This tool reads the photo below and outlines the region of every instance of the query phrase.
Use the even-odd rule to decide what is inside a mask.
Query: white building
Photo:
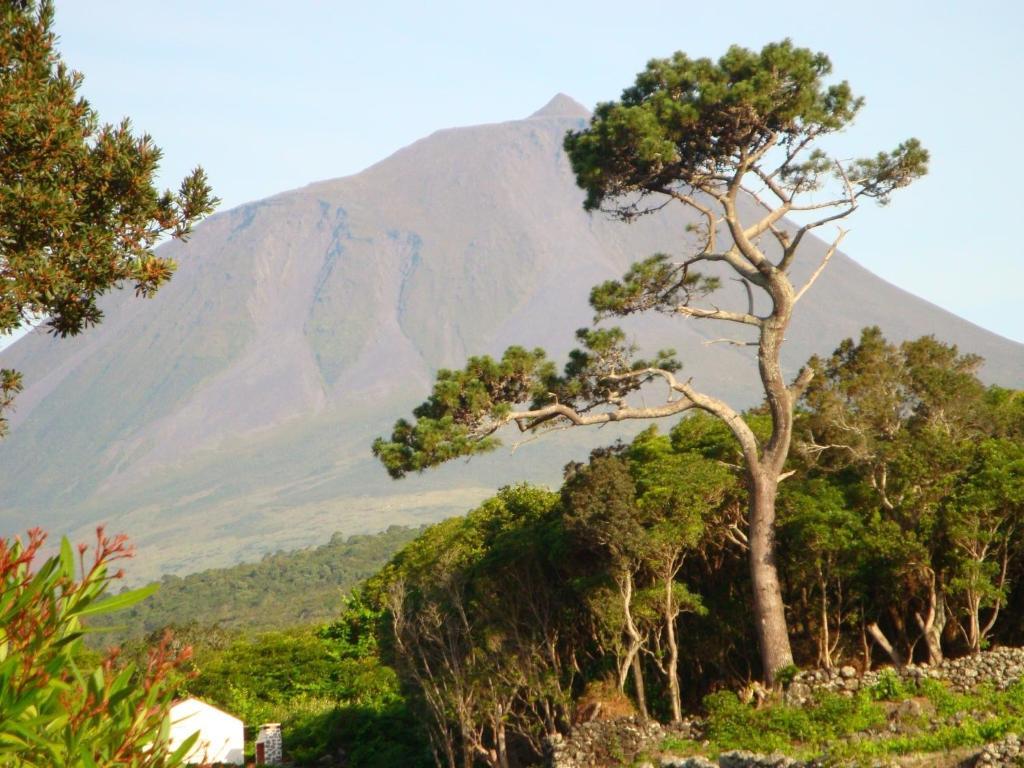
[[[186,763],[199,763],[210,762],[242,765],[244,761],[244,727],[241,720],[195,698],[188,698],[174,703],[171,708],[170,749],[174,750],[192,734],[199,730],[199,737],[186,759]]]

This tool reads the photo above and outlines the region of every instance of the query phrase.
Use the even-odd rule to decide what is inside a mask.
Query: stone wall
[[[574,727],[568,739],[556,735],[548,744],[548,765],[552,768],[593,768],[597,766],[629,765],[649,754],[657,753],[665,738],[696,739],[703,738],[699,719],[688,719],[678,724],[662,725],[655,721],[644,722],[635,716],[612,720],[602,720],[581,724]]]
[[[1003,690],[1024,677],[1024,648],[998,648],[983,653],[944,661],[937,665],[909,665],[902,669],[890,668],[870,671],[859,677],[854,668],[846,666],[829,670],[809,670],[798,673],[786,690],[785,696],[787,703],[804,704],[816,690],[851,694],[863,687],[871,687],[877,684],[884,675],[894,675],[903,683],[912,685],[923,679],[945,680],[955,691],[965,692],[982,682],[990,682],[999,690]]]
[[[780,755],[760,755],[739,751],[724,753],[714,762],[702,757],[675,757],[658,753],[666,737],[702,741],[704,728],[701,718],[691,718],[678,725],[662,725],[655,722],[644,723],[635,717],[608,721],[597,721],[576,726],[567,738],[556,737],[549,745],[548,768],[596,768],[637,765],[648,768],[816,768],[824,764],[818,760],[803,762]],[[911,686],[926,678],[946,681],[955,691],[966,691],[983,682],[990,682],[1000,691],[1024,678],[1024,648],[998,648],[984,653],[945,661],[937,666],[910,665],[901,670],[893,669],[873,670],[860,677],[853,667],[845,667],[829,670],[810,670],[799,672],[787,688],[784,696],[787,702],[799,705],[807,703],[816,691],[828,691],[852,696],[859,689],[876,685],[886,676],[895,675],[902,684]],[[1024,753],[1024,746],[1016,734],[1010,734],[1001,741],[988,745],[964,760],[961,765],[965,768],[1015,765]]]

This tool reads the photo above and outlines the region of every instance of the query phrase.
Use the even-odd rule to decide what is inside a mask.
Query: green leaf
[[[136,604],[154,594],[159,588],[159,584],[152,584],[140,588],[119,594],[88,606],[78,612],[79,617],[119,611]]]
[[[178,748],[167,758],[167,766],[176,766],[181,764],[189,753],[192,748],[197,741],[200,735],[198,730],[186,738]]]
[[[74,558],[72,548],[68,537],[62,537],[60,551],[61,570],[64,576],[70,579],[74,577]]]

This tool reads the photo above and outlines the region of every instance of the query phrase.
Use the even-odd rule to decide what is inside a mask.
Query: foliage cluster
[[[811,360],[818,373],[805,395],[793,462],[802,480],[784,489],[780,511],[793,583],[804,585],[793,598],[809,614],[816,603],[821,617],[807,624],[818,628],[818,660],[827,664],[844,631],[857,628],[878,643],[896,665],[920,655],[932,663],[941,661],[945,648],[976,651],[989,644],[1024,562],[1019,544],[1024,512],[1024,403],[1019,392],[983,386],[975,374],[981,361],[929,336],[898,345],[888,343],[877,328],[868,328],[857,342],[846,340],[828,360]]]
[[[38,530],[30,531],[27,541],[0,539],[0,765],[81,768],[102,766],[159,767],[180,765],[193,741],[187,741],[171,752],[169,740],[169,706],[188,654],[171,649],[166,641],[156,642],[139,665],[119,663],[115,652],[100,660],[82,653],[82,618],[123,608],[147,596],[152,590],[131,591],[104,598],[110,584],[122,574],[110,572],[110,566],[131,554],[123,537],[106,537],[100,528],[90,562],[86,557],[89,547],[80,545],[77,560],[69,542],[63,539],[59,554],[39,562],[45,536]]]
[[[159,191],[154,184],[161,153],[148,134],[136,135],[127,119],[117,125],[101,124],[95,110],[78,93],[83,77],[61,61],[56,51],[52,0],[3,0],[0,4],[0,277],[0,336],[10,334],[24,324],[44,319],[52,333],[63,337],[76,334],[103,319],[97,299],[111,289],[131,282],[137,295],[150,296],[169,279],[175,268],[174,260],[154,254],[153,247],[165,236],[184,240],[194,224],[217,205],[201,167],[186,176],[177,192]],[[22,385],[15,371],[0,371],[0,410]]]
[[[377,615],[357,603],[350,603],[332,625],[304,626],[252,635],[194,623],[169,627],[176,645],[193,649],[189,665],[190,677],[177,688],[180,695],[192,695],[219,706],[246,722],[252,737],[259,723],[280,721],[289,758],[299,765],[312,765],[323,759],[344,759],[351,768],[383,768],[394,765],[425,766],[431,762],[425,736],[409,708],[395,672],[380,660],[376,639]],[[122,654],[129,659],[140,657],[163,635],[163,631],[127,643]]]

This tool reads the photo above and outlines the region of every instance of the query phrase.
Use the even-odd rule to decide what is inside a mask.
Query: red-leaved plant
[[[180,766],[196,740],[196,734],[171,751],[169,707],[192,649],[172,651],[170,637],[151,650],[144,666],[119,663],[117,649],[111,650],[101,662],[89,668],[82,663],[83,618],[126,608],[153,593],[155,586],[109,595],[111,583],[123,577],[123,570],[110,571],[112,565],[133,555],[125,535],[107,536],[99,527],[91,554],[89,545],[79,545],[77,559],[67,538],[62,540],[59,554],[39,562],[46,536],[39,528],[28,531],[27,541],[0,539],[0,766],[66,766],[70,768]]]

